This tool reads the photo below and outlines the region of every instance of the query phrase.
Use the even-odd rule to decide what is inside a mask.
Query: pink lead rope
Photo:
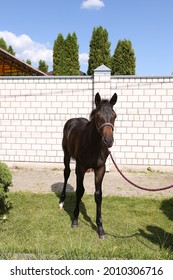
[[[150,189],[143,187],[140,186],[136,184],[131,181],[121,172],[116,163],[110,151],[108,149],[108,151],[113,163],[117,170],[124,179],[129,183],[135,187],[142,190],[149,191],[153,191],[151,192],[157,191],[161,191],[166,190],[172,188],[173,188],[173,185],[168,186],[155,189],[156,188],[150,188]]]

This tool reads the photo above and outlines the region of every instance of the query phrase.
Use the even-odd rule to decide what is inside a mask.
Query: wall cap
[[[98,68],[94,69],[94,72],[111,72],[111,69],[104,65],[99,66]]]

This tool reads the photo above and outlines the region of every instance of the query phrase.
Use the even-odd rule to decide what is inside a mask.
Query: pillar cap
[[[99,68],[94,69],[94,72],[111,72],[111,69],[106,66],[104,64],[98,67]]]

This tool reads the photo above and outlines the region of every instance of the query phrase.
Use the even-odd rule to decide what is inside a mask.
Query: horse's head
[[[116,116],[116,114],[114,110],[113,111],[113,106],[116,104],[117,100],[117,94],[115,93],[110,100],[102,100],[99,93],[97,93],[95,97],[95,102],[96,106],[95,113],[95,123],[98,131],[101,136],[102,140],[108,148],[112,146],[113,144],[114,139],[113,137],[114,123]]]

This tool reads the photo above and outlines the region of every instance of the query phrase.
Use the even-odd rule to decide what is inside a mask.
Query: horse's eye
[[[95,116],[97,121],[101,120],[100,119],[100,115],[96,114],[98,115]]]
[[[113,113],[113,118],[116,119],[117,117],[117,115],[114,111]]]

